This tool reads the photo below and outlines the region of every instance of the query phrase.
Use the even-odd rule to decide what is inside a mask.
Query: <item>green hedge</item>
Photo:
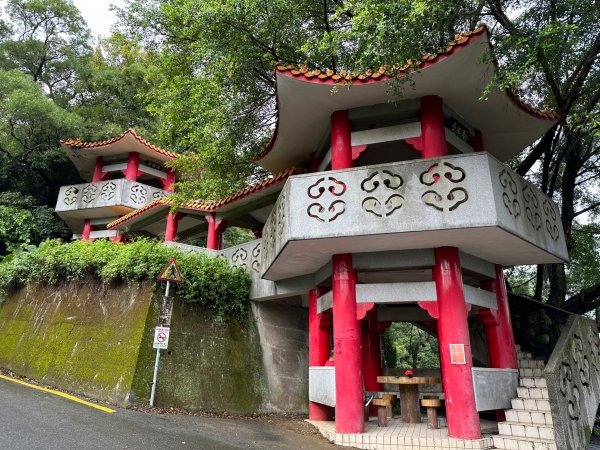
[[[38,282],[51,285],[63,281],[73,281],[80,280],[87,276],[94,276],[107,283],[115,281],[128,282],[147,280],[155,281],[157,276],[166,265],[171,258],[175,257],[186,281],[183,285],[176,287],[177,294],[186,301],[199,303],[207,307],[219,322],[233,317],[244,321],[246,317],[250,280],[244,269],[231,267],[227,261],[221,258],[213,258],[200,254],[183,252],[158,242],[142,239],[124,245],[102,240],[91,242],[77,241],[66,244],[56,240],[49,240],[38,246],[25,246],[15,253],[4,258],[0,264],[0,300],[4,299],[10,290],[19,288],[31,282]]]

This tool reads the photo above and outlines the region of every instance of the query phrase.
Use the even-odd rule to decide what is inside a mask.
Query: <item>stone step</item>
[[[550,405],[549,400],[545,399],[525,399],[517,398],[511,400],[512,409],[519,410],[533,411],[550,412]]]
[[[533,399],[548,399],[549,394],[547,388],[525,387],[517,387],[517,394],[519,398],[528,399],[532,398]]]
[[[544,375],[544,370],[540,368],[520,368],[519,371],[519,376],[522,377],[543,377]]]
[[[518,352],[516,352],[518,360],[519,359],[530,359],[533,357],[531,353],[527,352],[516,351]]]
[[[516,437],[524,437],[538,439],[546,439],[554,441],[555,439],[553,426],[537,424],[525,424],[518,422],[513,422],[507,421],[498,423],[499,434],[502,435]]]
[[[493,439],[494,448],[510,450],[557,450],[557,445],[555,441],[543,439],[521,438],[511,436],[495,435]]]
[[[551,413],[547,412],[534,411],[518,410],[510,409],[512,410],[505,410],[506,420],[511,422],[515,422],[523,424],[531,424],[546,425],[551,426],[553,425]]]
[[[515,348],[517,352],[520,352],[521,350],[521,346],[519,344],[515,344]]]
[[[519,359],[518,364],[520,369],[521,368],[539,368],[543,369],[545,366],[545,364],[543,360],[531,359]]]
[[[519,381],[519,385],[522,387],[527,387],[531,388],[535,387],[540,388],[547,388],[546,379],[543,377],[520,377]]]

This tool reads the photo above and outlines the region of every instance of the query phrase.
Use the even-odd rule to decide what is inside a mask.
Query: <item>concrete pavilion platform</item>
[[[307,421],[318,429],[321,434],[335,444],[347,447],[372,450],[425,450],[458,449],[478,449],[482,450],[494,448],[491,435],[498,433],[497,422],[481,420],[482,438],[477,440],[462,440],[449,437],[445,417],[439,417],[440,428],[436,430],[428,429],[427,424],[427,418],[423,416],[420,424],[410,424],[401,422],[399,417],[388,420],[388,427],[377,427],[377,417],[372,417],[365,424],[365,432],[361,434],[349,434],[335,433],[335,421]]]

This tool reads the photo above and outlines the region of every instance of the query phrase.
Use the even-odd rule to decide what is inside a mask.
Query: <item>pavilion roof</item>
[[[140,137],[133,129],[129,129],[117,137],[106,140],[91,142],[84,142],[79,139],[69,139],[65,141],[60,141],[61,146],[65,149],[67,155],[78,169],[83,178],[91,178],[95,165],[96,156],[111,157],[115,157],[121,155],[125,155],[130,152],[137,152],[151,160],[163,162],[177,158],[178,154],[158,147]]]
[[[258,156],[259,164],[269,170],[275,171],[287,166],[301,164],[317,147],[329,130],[329,117],[335,110],[356,108],[398,100],[416,98],[426,95],[439,95],[450,107],[483,133],[486,149],[500,159],[507,160],[540,137],[559,117],[556,113],[543,109],[537,109],[510,90],[503,91],[494,86],[485,101],[480,100],[483,91],[494,75],[496,64],[483,56],[491,49],[487,26],[481,25],[475,30],[456,35],[455,39],[437,53],[423,55],[422,61],[414,62],[410,61],[401,67],[394,67],[399,75],[389,76],[389,67],[382,67],[377,70],[358,73],[310,70],[306,67],[300,67],[280,65],[276,67],[277,103],[277,121],[275,131],[269,143]],[[389,83],[406,73],[413,73],[414,86],[401,94],[391,93]],[[340,89],[333,95],[331,90],[335,84],[348,85],[349,89]]]
[[[278,173],[271,177],[249,186],[229,196],[222,199],[209,201],[205,200],[198,200],[185,202],[177,204],[176,209],[182,212],[188,211],[205,212],[226,212],[229,206],[237,203],[243,200],[251,201],[251,197],[263,193],[268,189],[283,183],[291,176],[306,172],[302,169],[296,168],[289,168]],[[170,209],[175,203],[173,198],[167,197],[161,197],[150,202],[144,206],[129,213],[112,222],[107,225],[108,229],[118,228],[125,224],[135,221],[148,213],[157,209]]]

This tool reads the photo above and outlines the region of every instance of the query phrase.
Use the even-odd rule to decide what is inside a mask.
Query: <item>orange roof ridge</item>
[[[392,79],[387,73],[391,66],[382,66],[376,70],[368,70],[362,73],[351,73],[347,71],[343,71],[336,73],[331,70],[314,70],[310,71],[306,66],[297,67],[292,65],[287,65],[277,64],[275,71],[282,73],[288,72],[295,77],[300,76],[308,79],[317,78],[320,80],[347,81],[359,82],[371,79]],[[426,63],[432,63],[441,56],[451,52],[457,46],[463,46],[467,44],[471,36],[477,36],[488,31],[487,25],[481,24],[473,30],[457,34],[454,40],[450,42],[445,49],[439,48],[437,53],[431,54],[424,54],[421,61],[415,61],[409,60],[402,66],[395,65],[391,67],[402,72],[416,66],[420,66]]]
[[[164,155],[173,159],[177,158],[179,155],[170,151],[162,149],[142,138],[136,133],[134,129],[130,128],[118,136],[107,140],[89,142],[85,142],[78,138],[59,141],[61,144],[76,149],[85,149],[101,147],[110,145],[122,140],[128,133],[144,146],[157,153]]]
[[[194,200],[181,203],[178,207],[208,212],[212,212],[226,205],[234,202],[251,194],[262,190],[285,180],[291,176],[306,172],[306,170],[296,167],[292,167],[279,172],[272,177],[263,180],[247,187],[229,196],[219,200]],[[150,202],[142,207],[131,212],[108,224],[106,228],[111,229],[162,205],[173,206],[173,199],[169,197],[161,197]]]

